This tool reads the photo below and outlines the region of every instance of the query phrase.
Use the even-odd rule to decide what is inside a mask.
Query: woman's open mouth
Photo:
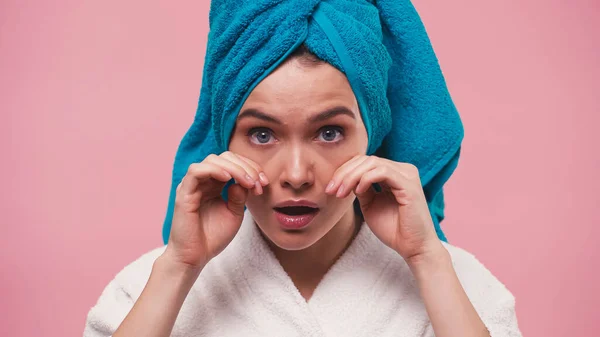
[[[309,224],[319,211],[319,208],[304,206],[288,206],[284,207],[275,207],[274,209],[276,218],[284,229],[300,229],[305,227]]]

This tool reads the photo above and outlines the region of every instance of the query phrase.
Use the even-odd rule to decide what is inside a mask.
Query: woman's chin
[[[270,222],[268,226],[258,226],[263,236],[267,241],[281,249],[291,251],[303,250],[313,245],[319,239],[314,237],[315,231],[308,228],[301,230],[288,230],[282,227],[277,223]]]

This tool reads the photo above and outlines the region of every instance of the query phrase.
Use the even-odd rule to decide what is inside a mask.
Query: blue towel
[[[163,241],[167,243],[171,227],[176,187],[185,175],[190,164],[201,161],[210,154],[220,154],[228,149],[228,143],[241,107],[253,88],[268,75],[299,46],[304,43],[312,53],[345,73],[356,96],[368,136],[368,154],[414,164],[418,169],[438,237],[443,241],[448,241],[439,224],[444,218],[444,203],[443,186],[456,168],[464,134],[462,122],[449,93],[436,57],[422,22],[410,0],[212,0],[209,16],[210,27],[199,103],[194,120],[181,142],[175,157],[168,208],[163,228]],[[223,197],[227,197],[225,187]]]

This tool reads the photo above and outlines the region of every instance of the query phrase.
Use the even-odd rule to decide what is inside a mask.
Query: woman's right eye
[[[257,128],[249,131],[249,135],[251,140],[253,143],[262,145],[263,144],[268,144],[271,139],[272,138],[273,138],[271,131],[269,129],[261,128]]]

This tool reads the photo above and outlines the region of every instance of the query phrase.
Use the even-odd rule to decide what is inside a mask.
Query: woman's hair
[[[304,43],[298,47],[291,53],[286,61],[294,59],[298,60],[302,65],[309,66],[315,66],[326,62],[320,59],[308,49]]]

